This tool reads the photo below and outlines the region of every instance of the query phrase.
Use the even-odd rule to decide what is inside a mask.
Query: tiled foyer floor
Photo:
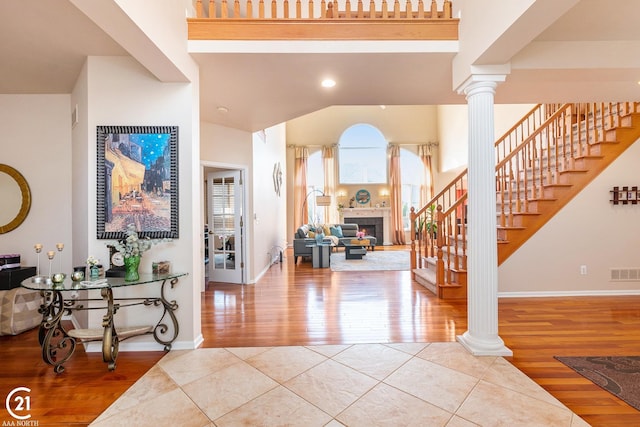
[[[292,347],[202,349],[170,352],[99,417],[91,426],[305,426],[447,426],[451,427],[484,426],[555,426],[572,427],[589,425],[501,357],[473,357],[457,343],[410,343],[406,344],[369,344]]]

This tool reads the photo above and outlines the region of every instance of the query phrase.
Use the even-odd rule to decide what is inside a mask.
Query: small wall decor
[[[615,205],[622,204],[638,204],[640,195],[637,186],[630,187],[626,186],[620,187],[615,186],[610,192],[611,196],[610,202]]]
[[[371,198],[369,191],[365,190],[366,189],[362,189],[357,192],[355,197],[356,201],[360,204],[366,204],[370,202]]]
[[[97,126],[97,238],[121,240],[126,237],[125,231],[128,224],[135,224],[140,237],[153,239],[178,238],[178,126]]]
[[[280,162],[274,163],[273,176],[274,189],[277,195],[280,196],[281,194],[282,178],[283,172],[282,174],[281,166]]]

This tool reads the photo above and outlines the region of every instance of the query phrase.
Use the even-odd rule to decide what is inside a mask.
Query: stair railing
[[[412,206],[410,217],[411,228],[410,232],[411,244],[411,269],[424,268],[424,258],[436,256],[438,245],[433,233],[426,233],[420,229],[420,224],[429,224],[431,213],[429,209],[434,206],[439,207],[445,212],[449,212],[450,208],[462,198],[466,201],[467,181],[467,171],[466,169],[457,176],[441,191],[416,212]],[[548,114],[547,109],[539,103],[531,110],[499,139],[495,143],[497,159],[503,158],[545,121]],[[443,230],[437,223],[435,228]],[[462,209],[466,216],[466,208]]]
[[[598,144],[607,142],[607,130],[623,126],[623,117],[632,113],[640,113],[640,103],[632,102],[617,103],[595,103],[538,105],[496,142],[496,155],[497,225],[503,227],[519,227],[514,214],[529,214],[531,203],[545,198],[545,186],[563,186],[562,173],[569,171],[577,171],[581,160],[598,155]],[[411,208],[411,248],[411,269],[424,268],[425,257],[436,257],[436,284],[440,286],[451,282],[455,270],[466,270],[467,174],[466,169],[423,207],[417,211]],[[416,225],[433,215],[433,206],[436,210],[435,219],[436,233],[416,233]],[[498,231],[498,241],[502,237]]]
[[[498,225],[502,227],[517,227],[521,226],[515,214],[533,213],[530,204],[535,201],[545,200],[545,187],[565,185],[562,178],[563,173],[570,171],[579,173],[584,166],[577,167],[579,161],[598,154],[598,144],[612,142],[607,140],[607,130],[620,126],[622,117],[637,110],[637,103],[589,103],[554,105],[548,105],[547,110],[551,113],[546,121],[511,152],[498,161],[496,168],[496,179],[498,206]]]

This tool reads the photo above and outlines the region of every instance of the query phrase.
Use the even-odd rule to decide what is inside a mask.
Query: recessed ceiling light
[[[336,84],[336,82],[332,79],[324,79],[321,84],[323,88],[330,88],[335,86]]]
[[[380,108],[384,110],[385,108],[386,110],[386,105],[380,105]]]
[[[219,113],[228,113],[228,111],[229,111],[227,107],[221,106],[219,106],[216,108]]]

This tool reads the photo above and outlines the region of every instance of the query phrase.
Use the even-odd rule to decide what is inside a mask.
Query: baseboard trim
[[[617,296],[636,295],[640,295],[640,290],[636,289],[630,290],[600,290],[578,291],[544,291],[522,292],[498,292],[498,298],[525,298],[548,297],[571,297],[594,296]]]

